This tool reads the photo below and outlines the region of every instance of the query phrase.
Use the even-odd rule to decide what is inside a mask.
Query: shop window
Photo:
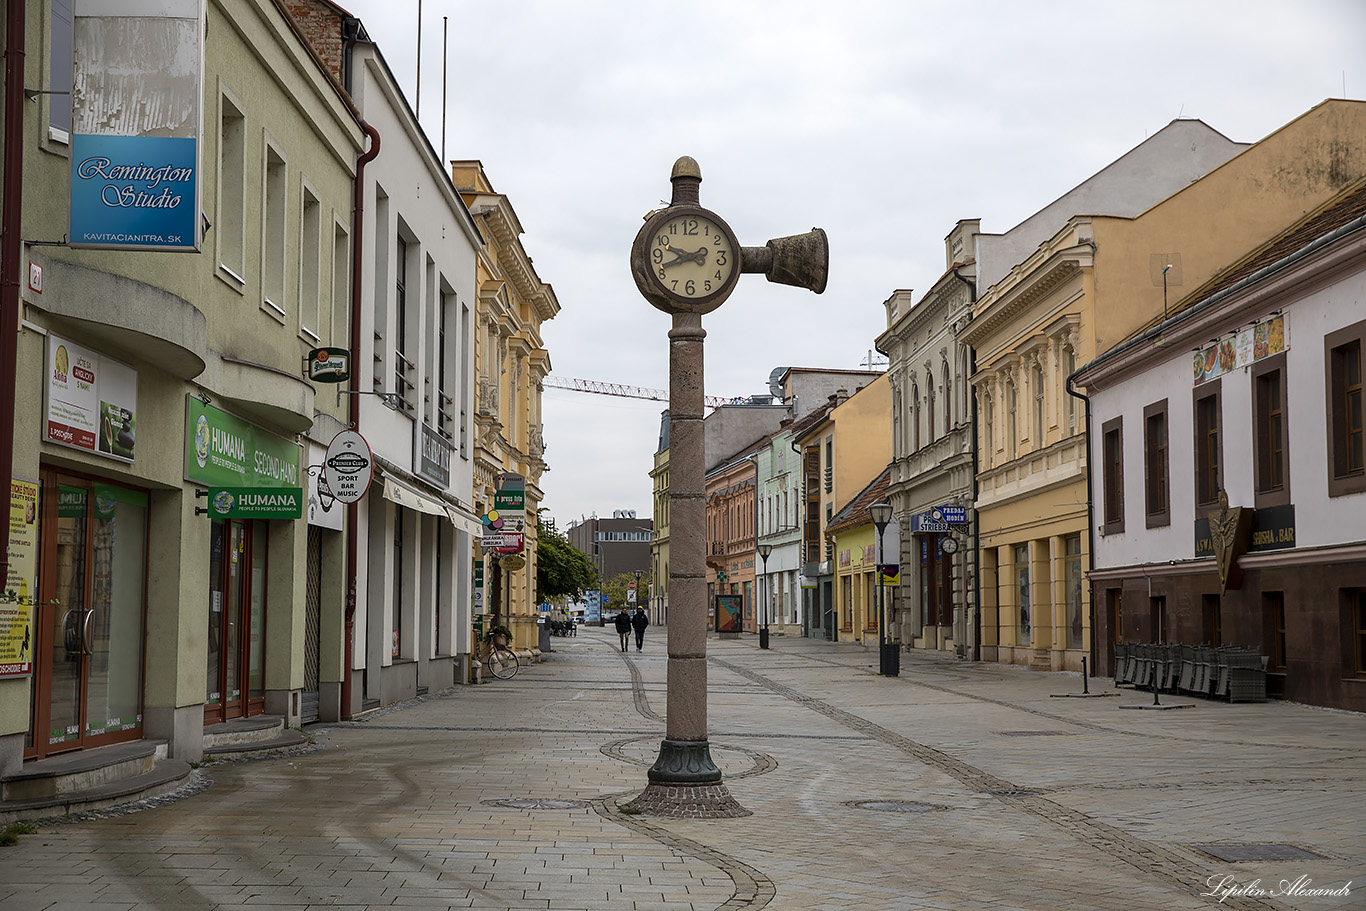
[[[1252,369],[1253,395],[1253,429],[1255,485],[1255,507],[1262,508],[1290,503],[1288,475],[1288,441],[1286,433],[1286,406],[1287,402],[1285,353],[1258,362]]]
[[[1350,639],[1352,654],[1352,663],[1349,669],[1358,677],[1366,677],[1366,589],[1351,589],[1344,592],[1344,607],[1348,615],[1344,624],[1345,630],[1350,630]]]
[[[1084,574],[1081,553],[1081,534],[1075,534],[1064,537],[1065,557],[1066,602],[1068,631],[1068,647],[1074,649],[1083,648],[1083,630]]]
[[[1222,485],[1221,412],[1221,391],[1219,380],[1197,387],[1194,402],[1195,419],[1194,426],[1195,479],[1196,504],[1200,506],[1211,505],[1217,502]]]
[[[1217,647],[1222,646],[1222,618],[1221,597],[1217,594],[1204,594],[1201,599],[1202,619],[1202,642],[1206,645]]]
[[[406,608],[403,597],[403,579],[405,571],[404,548],[405,515],[406,511],[402,506],[395,505],[393,516],[393,564],[391,572],[392,582],[392,601],[391,658],[397,660],[404,655],[409,646],[404,637],[404,623]]]
[[[1115,418],[1102,424],[1102,469],[1104,534],[1124,532],[1123,459],[1122,418]]]
[[[1029,645],[1032,640],[1032,630],[1029,549],[1027,544],[1015,546],[1014,551],[1019,630],[1019,645]]]
[[[1145,500],[1146,527],[1150,528],[1170,525],[1169,459],[1168,450],[1168,405],[1166,399],[1144,408]]]
[[[1362,351],[1366,344],[1366,321],[1325,335],[1329,420],[1328,458],[1329,462],[1328,496],[1338,496],[1366,491],[1366,440],[1364,436],[1362,381]]]
[[[1286,625],[1284,592],[1263,592],[1262,597],[1262,605],[1264,636],[1263,652],[1268,656],[1268,667],[1272,669],[1284,669],[1286,665]]]

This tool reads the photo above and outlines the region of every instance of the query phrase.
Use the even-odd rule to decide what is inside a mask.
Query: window
[[[395,316],[394,339],[394,391],[401,398],[404,410],[411,411],[414,406],[412,401],[415,384],[411,378],[416,365],[407,357],[408,333],[407,284],[409,252],[407,241],[401,235],[397,239],[394,298]]]
[[[1148,406],[1144,410],[1145,498],[1146,527],[1150,528],[1170,525],[1169,463],[1168,444],[1168,404],[1166,399]]]
[[[1268,655],[1268,669],[1284,669],[1286,665],[1286,656],[1285,605],[1283,592],[1264,592],[1262,596],[1262,605],[1264,636],[1263,652]]]
[[[265,178],[263,186],[262,269],[262,307],[283,323],[286,315],[285,302],[285,285],[287,182],[286,161],[273,145],[267,143],[265,150]]]
[[[392,260],[392,252],[386,238],[392,237],[390,219],[390,200],[386,192],[377,185],[375,202],[374,257],[373,262],[368,264],[373,270],[373,355],[371,359],[372,389],[376,392],[387,392],[386,375],[391,356],[389,346],[385,343],[388,336],[388,322]]]
[[[1363,437],[1362,351],[1366,341],[1366,321],[1325,335],[1329,420],[1329,468],[1328,487],[1329,497],[1366,491],[1366,441]]]
[[[300,253],[299,302],[300,333],[313,344],[320,342],[321,320],[322,211],[320,202],[310,187],[304,186],[302,195]]]
[[[350,330],[350,238],[346,226],[338,221],[334,221],[333,249],[332,254],[332,321],[330,336],[336,338],[349,338]]]
[[[1255,483],[1255,506],[1259,508],[1288,504],[1290,500],[1288,477],[1288,441],[1286,435],[1286,404],[1287,400],[1285,354],[1282,353],[1255,364],[1252,370],[1253,394],[1253,440]]]
[[[983,448],[984,466],[990,469],[994,460],[994,403],[992,398],[988,395],[983,397],[984,411]]]
[[[946,361],[943,366],[942,377],[944,428],[945,436],[951,431],[953,423],[953,404],[950,368]]]
[[[69,93],[72,87],[72,40],[73,34],[72,11],[72,0],[51,0],[51,33],[48,88],[53,93],[46,96],[48,102],[50,127],[68,134],[71,130],[71,105]]]
[[[1123,461],[1122,418],[1116,418],[1102,424],[1102,457],[1104,534],[1124,532]]]
[[[927,384],[926,405],[926,425],[929,444],[935,441],[935,395],[932,375],[927,368],[926,380]]]
[[[1017,453],[1017,426],[1016,422],[1017,404],[1016,388],[1013,382],[1007,384],[1007,457],[1011,459],[1015,458]]]
[[[1082,543],[1080,534],[1065,536],[1065,566],[1066,600],[1068,631],[1068,648],[1078,649],[1083,647],[1083,625],[1084,575],[1081,554]]]
[[[453,315],[455,295],[442,288],[439,298],[437,337],[437,431],[448,440],[453,437],[454,428],[453,399],[448,391],[449,374],[454,371],[454,345],[449,344],[447,336],[449,324]]]
[[[1045,404],[1044,377],[1042,367],[1036,364],[1033,369],[1032,376],[1034,403],[1034,426],[1033,430],[1035,451],[1045,447]]]
[[[1076,429],[1075,410],[1076,398],[1068,393],[1063,396],[1066,412],[1066,430],[1069,435],[1074,434]],[[1076,353],[1069,345],[1063,349],[1063,370],[1065,377],[1069,377],[1076,371]]]
[[[1030,613],[1031,607],[1029,548],[1028,544],[1016,545],[1014,549],[1019,630],[1019,645],[1031,645],[1032,622]]]
[[[1220,429],[1220,383],[1216,381],[1197,387],[1195,394],[1194,448],[1195,456],[1195,489],[1197,505],[1209,505],[1217,502],[1222,485],[1222,467]]]
[[[218,168],[218,196],[214,229],[219,266],[240,292],[245,283],[245,170],[246,138],[245,115],[240,106],[224,94],[220,94]]]
[[[1366,677],[1366,590],[1355,589],[1344,591],[1346,607],[1350,615],[1351,643],[1354,663],[1350,669],[1357,677]]]
[[[920,405],[918,385],[913,382],[911,388],[911,451],[916,452],[920,447]]]
[[[468,405],[471,395],[472,370],[468,368],[468,359],[472,356],[466,347],[471,337],[470,333],[471,313],[469,307],[462,303],[460,317],[459,359],[457,365],[460,379],[459,430],[459,445],[461,458],[468,458]]]
[[[1166,600],[1164,596],[1149,598],[1150,604],[1149,631],[1150,641],[1156,643],[1166,643]]]

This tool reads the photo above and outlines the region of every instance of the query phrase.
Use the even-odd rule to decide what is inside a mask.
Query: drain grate
[[[1025,737],[1046,736],[1072,736],[1074,732],[1048,730],[1019,730],[1017,731],[997,731],[996,734],[1003,736]]]
[[[847,805],[855,808],[883,812],[918,813],[945,810],[949,807],[916,801],[896,800],[862,800],[849,802]]]
[[[1288,844],[1266,843],[1268,844],[1230,844],[1192,845],[1195,849],[1227,862],[1268,861],[1288,861],[1325,859],[1324,855],[1319,854]]]
[[[508,798],[504,799],[492,799],[480,801],[485,806],[497,806],[521,809],[573,809],[589,806],[586,801],[567,799],[533,798]]]
[[[1027,789],[993,789],[986,792],[988,795],[998,797],[1032,797],[1041,796],[1042,792],[1037,790]]]

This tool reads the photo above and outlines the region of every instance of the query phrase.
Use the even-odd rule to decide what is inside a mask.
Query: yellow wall
[[[833,494],[836,511],[846,505],[887,468],[893,456],[890,425],[891,405],[890,383],[888,375],[884,373],[834,409],[831,416],[834,423],[834,465],[835,485]]]
[[[877,642],[876,555],[864,560],[865,548],[876,542],[874,526],[870,523],[836,532],[833,537],[835,546],[835,599],[837,614],[836,632],[839,640],[872,643]],[[841,553],[849,551],[849,565],[842,565]],[[846,580],[852,580],[849,594],[851,598],[846,597]],[[890,598],[890,592],[885,592],[883,598]]]

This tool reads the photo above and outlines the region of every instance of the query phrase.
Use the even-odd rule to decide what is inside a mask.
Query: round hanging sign
[[[347,429],[338,433],[329,444],[324,461],[324,477],[328,487],[336,499],[344,503],[356,502],[366,493],[373,477],[373,455],[368,444],[359,432]]]

